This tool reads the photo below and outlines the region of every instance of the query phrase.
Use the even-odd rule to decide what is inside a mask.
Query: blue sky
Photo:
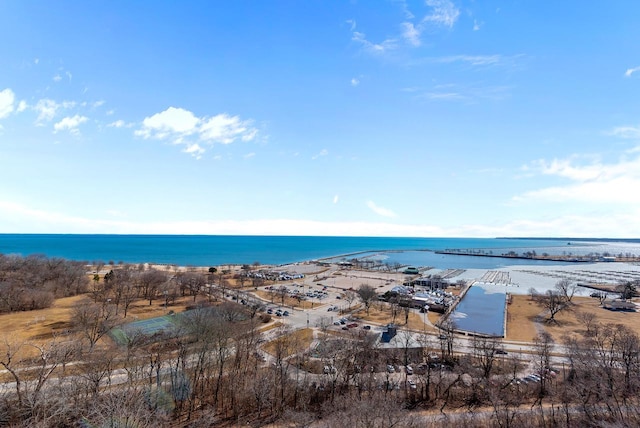
[[[640,3],[632,1],[593,2],[453,1],[241,1],[225,2],[15,1],[0,4],[0,233],[129,233],[326,235],[473,237],[515,236],[640,237],[640,26]]]

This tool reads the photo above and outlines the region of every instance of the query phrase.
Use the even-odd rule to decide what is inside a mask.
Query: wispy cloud
[[[372,201],[368,201],[367,204],[368,208],[370,209],[377,214],[384,217],[388,217],[391,218],[396,217],[396,213],[389,209],[382,207],[378,206]]]
[[[630,77],[636,72],[640,71],[640,66],[637,67],[631,68],[630,68],[626,70],[625,75],[626,77]]]
[[[481,100],[489,100],[498,101],[503,100],[509,97],[511,88],[508,86],[471,86],[452,84],[445,84],[441,85],[436,85],[431,88],[423,90],[412,90],[416,97],[437,101],[459,101],[472,103]]]
[[[328,222],[286,219],[260,219],[240,221],[230,220],[204,221],[127,221],[117,208],[112,208],[106,213],[107,219],[77,216],[0,199],[0,223],[13,226],[2,231],[8,233],[100,233],[123,234],[158,234],[263,235],[266,231],[273,235],[361,236],[456,237],[535,236],[567,236],[584,237],[603,236],[621,238],[640,234],[640,210],[617,211],[612,213],[597,213],[589,215],[563,215],[542,219],[517,219],[498,225],[468,224],[447,228],[427,224],[417,225],[398,224],[383,222]]]
[[[132,123],[128,123],[123,120],[119,119],[121,120],[117,120],[108,124],[107,123],[107,127],[120,128],[130,128],[134,126],[134,124]]]
[[[452,55],[450,56],[440,57],[436,58],[432,58],[431,61],[438,63],[449,63],[460,62],[469,64],[475,66],[483,66],[494,65],[504,63],[506,58],[501,55]]]
[[[592,157],[584,157],[574,156],[567,159],[539,160],[526,167],[528,171],[537,174],[565,179],[569,183],[552,186],[523,193],[513,198],[516,202],[531,201],[570,202],[579,202],[596,205],[606,203],[612,203],[628,205],[635,205],[640,203],[640,192],[635,191],[640,187],[640,156],[631,157],[627,154],[614,163],[604,163]],[[584,159],[588,159],[588,163],[580,163]]]
[[[333,204],[337,204],[339,201],[339,196],[340,195],[336,194],[333,199]]]
[[[352,40],[358,43],[362,46],[364,50],[372,54],[382,54],[391,50],[395,49],[397,46],[397,40],[393,38],[386,39],[380,43],[374,43],[366,39],[366,35],[362,32],[354,31],[352,35]]]
[[[169,140],[175,144],[183,144],[188,147],[184,152],[201,154],[206,149],[200,144],[230,144],[236,141],[251,141],[255,139],[258,133],[258,129],[254,127],[251,120],[244,120],[237,116],[231,116],[225,113],[209,117],[198,117],[188,110],[174,107],[170,107],[166,110],[145,118],[142,123],[140,128],[134,132],[134,135],[147,139]]]
[[[413,23],[409,22],[405,22],[401,24],[402,32],[402,37],[409,43],[414,46],[420,46],[421,42],[420,38],[421,32],[418,28],[415,27]]]
[[[640,139],[640,126],[621,126],[615,128],[607,134],[621,138],[628,139]]]
[[[423,22],[432,22],[449,27],[453,27],[460,14],[460,10],[449,0],[426,0],[426,4],[432,8],[432,12],[423,18]]]
[[[449,0],[426,0],[425,4],[428,9],[422,18],[417,20],[415,16],[408,8],[406,2],[402,1],[397,1],[403,11],[405,21],[399,23],[399,34],[387,37],[382,42],[374,42],[368,39],[363,31],[356,31],[356,24],[354,20],[347,20],[352,34],[352,41],[359,43],[366,52],[376,55],[381,55],[397,49],[401,46],[402,41],[408,45],[414,47],[418,47],[422,45],[421,37],[426,28],[441,27],[452,28],[455,24],[460,14],[460,10]],[[398,33],[397,28],[391,34]]]
[[[64,101],[59,103],[51,99],[39,99],[36,104],[30,107],[39,114],[35,122],[39,125],[41,125],[45,122],[53,120],[57,114],[59,110],[70,109],[76,106],[76,102],[72,101]]]
[[[354,77],[354,78],[351,79],[351,85],[354,86],[354,87],[359,85],[360,84],[360,80],[359,79]]]
[[[329,152],[328,151],[327,149],[323,149],[317,154],[312,156],[313,161],[314,160],[317,159],[321,157],[327,156]]]

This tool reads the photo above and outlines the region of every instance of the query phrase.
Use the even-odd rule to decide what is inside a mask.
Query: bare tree
[[[595,314],[593,312],[580,311],[576,315],[577,320],[585,326],[586,330],[585,335],[590,337],[593,333],[594,324],[597,322]]]
[[[115,312],[115,308],[111,305],[106,303],[102,304],[96,304],[87,300],[76,303],[72,310],[72,322],[81,333],[89,341],[89,351],[93,349],[97,341],[110,331],[117,323],[118,318]]]
[[[543,397],[546,393],[546,388],[547,380],[546,373],[550,366],[551,356],[554,345],[554,341],[550,334],[543,332],[534,339],[535,353],[536,359],[535,363],[537,371],[541,378],[539,386],[539,398]]]
[[[371,304],[377,299],[377,294],[374,288],[367,284],[361,284],[356,293],[364,305],[368,316]]]
[[[342,294],[344,295],[344,299],[347,301],[348,305],[348,309],[350,310],[352,304],[358,296],[358,294],[352,290],[347,290]]]
[[[473,355],[476,361],[479,365],[482,371],[484,379],[488,379],[490,377],[496,360],[497,352],[500,348],[499,344],[496,338],[479,337],[475,336],[472,339]]]
[[[553,322],[557,323],[555,316],[560,312],[568,307],[568,302],[564,295],[555,290],[548,290],[543,294],[536,294],[535,299],[536,303],[548,311],[549,317],[547,320],[549,322]]]
[[[571,301],[577,290],[578,284],[566,279],[561,279],[556,283],[555,288],[557,292],[561,294],[565,300],[567,304],[571,304]]]

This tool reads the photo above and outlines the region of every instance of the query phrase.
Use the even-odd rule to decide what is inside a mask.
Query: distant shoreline
[[[571,241],[584,242],[606,242],[613,243],[617,242],[628,243],[640,243],[640,238],[585,238],[563,237],[497,237],[494,239],[517,240],[539,240],[562,241],[567,241],[570,246]]]

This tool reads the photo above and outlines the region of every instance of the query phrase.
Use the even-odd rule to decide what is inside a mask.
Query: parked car
[[[372,329],[371,328],[371,326],[370,325],[367,325],[363,326],[363,329],[368,330]]]
[[[390,373],[394,373],[395,371],[395,369],[392,364],[391,366],[390,364],[388,365],[387,366],[387,372]]]
[[[284,316],[289,316],[290,315],[288,311],[286,309],[283,313]]]
[[[413,368],[409,365],[405,367],[405,371],[407,375],[412,375],[413,373]]]
[[[494,352],[497,354],[503,355],[507,355],[507,351],[506,351],[503,349],[498,349]]]

